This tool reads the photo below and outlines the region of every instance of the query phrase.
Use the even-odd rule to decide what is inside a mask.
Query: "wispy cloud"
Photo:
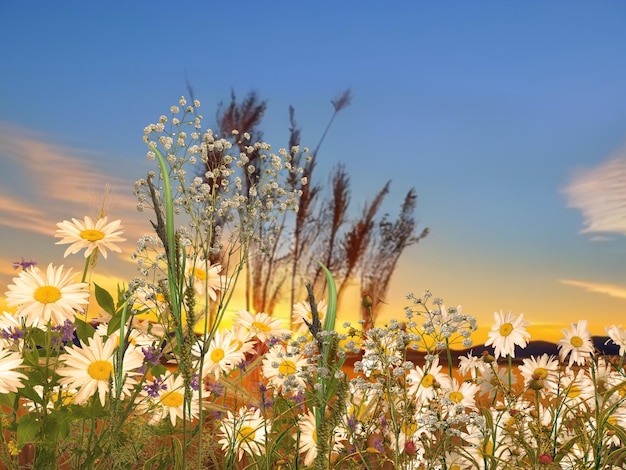
[[[106,156],[84,149],[76,148],[49,142],[47,137],[0,121],[0,160],[11,165],[27,176],[27,181],[10,181],[4,184],[0,193],[0,225],[27,232],[51,236],[56,228],[56,222],[72,217],[80,218],[86,215],[96,216],[101,203],[105,185],[112,187],[108,197],[113,217],[122,218],[127,238],[132,241],[149,229],[144,217],[140,216],[135,209],[136,201],[130,193],[133,180],[106,171],[98,162],[106,160]],[[28,198],[23,196],[23,187],[29,188]]]
[[[597,293],[612,296],[610,297],[622,298],[626,299],[626,286],[612,284],[596,283],[591,282],[567,279],[560,280],[560,282],[564,284],[584,289],[585,291]]]
[[[568,207],[579,209],[582,213],[583,219],[583,228],[580,233],[598,234],[617,233],[626,235],[626,146],[606,161],[594,168],[578,170],[570,182],[564,189]]]

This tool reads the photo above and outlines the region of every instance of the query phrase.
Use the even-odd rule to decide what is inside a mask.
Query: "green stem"
[[[87,275],[91,258],[93,254],[93,252],[87,257],[86,258],[83,273],[82,275],[81,282],[86,282]]]

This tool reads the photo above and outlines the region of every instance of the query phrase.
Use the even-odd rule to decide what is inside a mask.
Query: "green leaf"
[[[94,335],[95,329],[89,324],[77,317],[75,319],[76,332],[78,339],[85,343]]]
[[[19,448],[28,443],[33,441],[41,428],[41,422],[37,420],[38,416],[37,414],[26,414],[21,417],[18,422],[17,427],[17,443]]]
[[[318,261],[325,274],[327,285],[328,294],[327,295],[327,306],[325,319],[323,327],[325,331],[333,331],[335,328],[337,304],[337,291],[335,282],[333,276],[324,264]]]
[[[103,310],[111,315],[115,315],[116,310],[113,298],[110,293],[98,285],[94,283],[95,289],[95,293],[96,299],[98,304]]]

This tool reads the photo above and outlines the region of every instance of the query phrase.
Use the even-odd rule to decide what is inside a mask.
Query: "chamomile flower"
[[[282,322],[278,319],[270,317],[268,314],[261,312],[253,315],[245,310],[240,310],[237,315],[236,324],[240,325],[246,328],[251,332],[255,334],[259,341],[264,342],[273,337],[277,337],[280,338],[285,335],[291,335],[291,331],[282,327]]]
[[[115,335],[105,339],[97,334],[85,342],[81,341],[79,347],[72,347],[66,348],[66,352],[60,356],[60,360],[64,363],[64,367],[59,368],[57,372],[61,377],[59,384],[79,389],[74,398],[75,404],[83,404],[97,392],[101,403],[104,407],[106,396],[110,388],[109,381],[113,380],[115,389],[114,358],[117,349],[118,339]],[[135,370],[143,365],[143,354],[130,344],[124,354],[122,369],[124,381],[121,385],[122,395],[130,395],[130,388],[137,382],[129,376],[136,374]]]
[[[244,327],[240,325],[234,324],[230,329],[232,336],[232,340],[236,347],[237,351],[241,352],[244,356],[249,353],[253,352],[255,348],[256,342],[254,333]]]
[[[196,357],[201,358],[202,369],[201,376],[203,378],[212,373],[217,381],[222,373],[228,374],[240,363],[246,358],[238,347],[238,345],[230,331],[226,330],[221,332],[217,330],[213,335],[206,351],[203,351],[204,347],[204,342],[196,342],[193,347],[192,351]]]
[[[11,351],[0,347],[0,394],[5,394],[18,391],[16,390],[24,386],[21,381],[28,378],[27,376],[16,370],[22,365],[22,358],[20,353]]]
[[[451,385],[445,390],[444,395],[449,402],[448,414],[453,417],[460,408],[477,410],[475,398],[479,390],[479,386],[477,384],[463,381],[460,385],[456,378],[447,382]]]
[[[170,374],[164,380],[160,378],[156,378],[145,385],[141,393],[142,398],[137,407],[138,411],[152,414],[148,422],[151,426],[169,417],[172,426],[175,426],[178,418],[182,420],[185,415],[187,419],[198,417],[200,405],[198,392],[192,390],[191,401],[185,407],[185,399],[184,380],[182,376]]]
[[[300,454],[304,453],[304,465],[307,467],[311,465],[317,456],[317,432],[316,417],[313,409],[298,417],[298,431],[294,433],[293,438],[298,444],[298,451]],[[336,428],[333,434],[332,453],[340,453],[344,446],[343,442],[347,437],[347,433],[340,428]]]
[[[293,438],[298,442],[298,451],[305,454],[304,461],[304,466],[311,466],[317,455],[317,446],[316,417],[312,412],[308,412],[298,419],[298,432],[294,434]]]
[[[62,239],[55,243],[58,245],[71,243],[64,253],[64,258],[70,254],[74,254],[85,248],[85,257],[89,257],[96,249],[106,260],[107,256],[107,249],[117,253],[122,251],[115,243],[126,241],[126,239],[119,236],[123,233],[120,219],[109,223],[106,216],[99,218],[94,222],[88,215],[83,221],[73,218],[71,222],[67,220],[56,224],[59,228],[55,237]]]
[[[572,323],[571,328],[562,330],[564,337],[560,339],[557,345],[559,349],[559,354],[561,361],[565,361],[568,355],[570,356],[568,366],[571,367],[574,363],[578,365],[583,365],[588,358],[593,354],[594,348],[590,333],[587,328],[587,320],[581,320],[577,323]]]
[[[557,379],[557,373],[559,369],[559,363],[556,357],[545,353],[538,357],[533,356],[523,359],[522,364],[518,366],[520,373],[524,379],[525,386],[528,386],[531,380],[542,380],[547,385],[553,384]]]
[[[472,350],[465,356],[459,356],[459,370],[462,375],[466,375],[471,372],[472,377],[476,379],[478,371],[484,371],[486,365],[484,361],[482,361],[480,357],[473,355]]]
[[[219,433],[222,437],[218,442],[221,446],[223,451],[237,455],[237,459],[241,460],[244,454],[253,455],[263,455],[265,451],[265,432],[266,426],[265,419],[261,414],[260,409],[253,409],[246,407],[241,407],[235,414],[229,410],[226,417],[221,421]]]
[[[621,325],[617,326],[613,325],[606,328],[606,332],[610,339],[615,345],[619,346],[619,355],[622,356],[626,353],[626,331],[623,330]]]
[[[515,358],[515,345],[519,346],[523,349],[527,346],[530,335],[526,330],[528,323],[523,320],[523,314],[516,315],[509,312],[504,313],[501,311],[500,313],[496,312],[494,314],[495,324],[488,334],[489,338],[485,343],[485,346],[493,345],[495,358],[510,356]]]
[[[433,361],[427,364],[422,368],[418,366],[411,370],[407,376],[407,382],[409,385],[408,393],[416,398],[419,403],[424,403],[434,398],[436,394],[437,387],[449,381],[449,377],[441,372],[442,367],[439,363],[439,358],[435,357]]]
[[[84,308],[89,302],[89,292],[87,283],[72,283],[72,269],[65,270],[62,265],[56,268],[50,263],[45,272],[36,266],[21,271],[17,277],[13,278],[13,284],[9,285],[6,294],[6,301],[8,306],[17,306],[16,316],[25,319],[26,326],[44,326],[50,321],[59,326],[67,320],[73,321],[75,317],[75,312]]]
[[[589,376],[588,377],[582,369],[576,372],[566,369],[558,384],[554,385],[555,394],[559,394],[568,408],[573,409],[579,409],[582,405],[586,405],[591,409],[595,409],[595,403],[594,399],[595,391],[594,383]]]
[[[207,295],[213,301],[217,301],[217,293],[223,290],[227,283],[227,277],[219,274],[222,270],[222,266],[218,264],[211,265],[208,261],[202,263],[198,261],[196,262],[188,258],[188,266],[192,266],[188,270],[188,274],[198,296],[203,296]]]
[[[266,354],[262,363],[262,374],[268,381],[270,386],[278,392],[284,389],[294,390],[305,387],[305,381],[303,376],[303,372],[307,365],[308,361],[296,348],[279,345],[274,345]]]
[[[306,336],[310,334],[308,327],[306,323],[312,323],[312,311],[310,303],[307,300],[293,305],[292,318],[292,324],[297,327],[296,333],[300,336]],[[317,312],[323,325],[327,307],[325,300],[320,300],[317,304]]]
[[[491,368],[487,368],[481,372],[479,380],[480,384],[480,393],[486,394],[491,398],[497,395],[497,393],[505,387],[511,387],[517,383],[517,378],[516,374],[510,373],[508,367],[500,366],[496,366],[495,371]]]

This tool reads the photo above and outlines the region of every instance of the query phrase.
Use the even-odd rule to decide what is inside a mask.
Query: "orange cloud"
[[[622,286],[611,284],[602,284],[583,281],[564,279],[560,281],[561,283],[572,286],[581,288],[589,292],[591,292],[608,295],[612,297],[621,298],[626,299],[626,286]]]
[[[567,198],[567,206],[578,209],[582,212],[584,228],[580,232],[593,234],[602,233],[618,233],[626,235],[626,146],[602,164],[590,169],[579,170],[572,180],[563,190]]]

